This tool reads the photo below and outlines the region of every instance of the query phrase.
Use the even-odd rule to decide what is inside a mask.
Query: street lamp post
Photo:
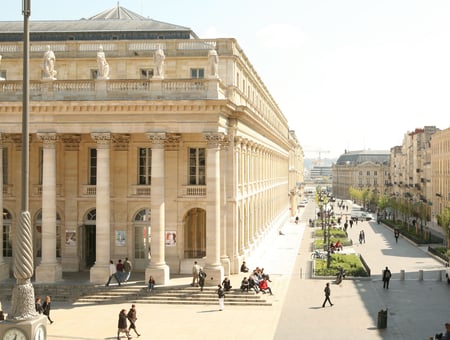
[[[22,115],[22,129],[21,204],[21,209],[14,239],[13,254],[13,271],[16,282],[12,292],[11,307],[11,313],[8,314],[7,321],[0,322],[0,334],[4,335],[3,339],[46,339],[46,318],[36,312],[35,307],[34,290],[31,280],[34,268],[33,256],[31,220],[29,211],[29,106],[29,19],[31,12],[31,0],[23,0],[22,12],[24,16],[23,59],[23,92]]]

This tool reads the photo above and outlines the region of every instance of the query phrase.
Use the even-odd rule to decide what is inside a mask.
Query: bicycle
[[[326,259],[327,254],[323,252],[321,252],[317,250],[315,250],[311,255],[311,259]]]

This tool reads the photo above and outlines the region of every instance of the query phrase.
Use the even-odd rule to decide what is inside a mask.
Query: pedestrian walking
[[[360,244],[365,243],[365,234],[363,230],[361,230],[359,234],[359,242]]]
[[[153,276],[150,275],[148,282],[148,290],[147,288],[148,292],[150,292],[151,293],[154,288],[156,282],[155,281],[153,277]]]
[[[110,283],[112,278],[114,277],[120,287],[121,284],[120,279],[117,274],[116,270],[116,266],[114,264],[112,260],[110,260],[109,269],[109,273],[110,275],[108,280],[105,286],[109,286]]]
[[[137,317],[137,313],[135,304],[132,304],[131,308],[128,313],[127,316],[127,318],[130,323],[128,330],[129,334],[131,331],[132,328],[138,337],[141,335],[137,332],[136,325]]]
[[[132,264],[128,258],[129,257],[126,257],[123,266],[124,274],[124,280],[126,283],[129,279],[131,274],[132,268]]]
[[[219,310],[222,311],[224,310],[224,307],[225,293],[223,288],[219,283],[217,293],[218,294]]]
[[[125,309],[122,309],[119,314],[118,323],[117,340],[121,339],[120,338],[120,333],[125,333],[127,337],[127,339],[131,339],[127,326],[127,314]]]
[[[198,288],[198,284],[199,274],[201,268],[198,264],[196,260],[192,268],[192,282],[191,286],[194,286],[196,284]]]
[[[117,264],[116,265],[116,275],[119,280],[119,282],[123,282],[124,278],[124,267],[121,259],[119,259]]]
[[[322,305],[322,308],[324,308],[327,301],[329,302],[330,306],[333,306],[333,304],[330,299],[331,291],[329,286],[329,282],[328,284],[327,282],[324,291],[325,295],[325,299]]]
[[[382,279],[383,281],[383,288],[388,289],[389,289],[389,283],[391,276],[391,272],[388,268],[387,265],[384,271],[383,269]]]
[[[202,268],[200,268],[198,280],[198,283],[200,287],[200,291],[204,291],[203,290],[205,283],[205,278],[208,276]]]
[[[41,303],[41,299],[38,295],[38,297],[36,297],[35,302],[35,308],[36,312],[40,313],[38,314],[43,314],[43,310],[44,311]]]
[[[396,228],[394,231],[394,235],[395,237],[396,243],[398,243],[399,233],[400,235],[399,229]]]
[[[45,300],[42,305],[43,313],[43,314],[47,316],[47,317],[50,322],[50,324],[54,324],[52,323],[55,321],[51,320],[50,316],[51,304],[51,300],[50,296],[46,296]]]

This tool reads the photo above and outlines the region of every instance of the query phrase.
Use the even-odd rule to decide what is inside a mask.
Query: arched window
[[[134,230],[134,257],[136,261],[142,260],[141,261],[144,266],[149,258],[150,258],[151,254],[150,243],[151,245],[151,212],[149,208],[138,211],[133,220]]]
[[[199,208],[193,208],[186,213],[184,220],[184,258],[203,258],[206,254],[206,210]]]

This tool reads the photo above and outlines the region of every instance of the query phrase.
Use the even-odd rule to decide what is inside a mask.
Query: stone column
[[[3,137],[0,132],[0,211],[0,267],[0,281],[7,279],[9,276],[9,265],[4,262],[3,253],[3,183]]]
[[[58,138],[57,133],[38,133],[37,136],[39,140],[43,142],[43,167],[42,190],[42,259],[40,265],[36,267],[36,282],[46,282],[50,283],[58,281],[62,279],[62,269],[56,258],[56,218],[57,214],[56,209],[56,142]]]
[[[206,216],[206,257],[205,270],[208,274],[210,279],[206,283],[209,285],[216,285],[221,283],[224,277],[224,269],[220,261],[220,200],[220,146],[224,141],[225,137],[223,133],[206,133],[205,137],[207,141],[207,152],[206,156],[207,160],[206,169],[207,199]]]
[[[64,227],[61,231],[62,235],[66,235],[67,231],[75,231],[77,234],[77,244],[79,241],[78,218],[78,201],[79,179],[78,175],[79,161],[79,150],[81,139],[81,135],[75,134],[62,134],[61,137],[64,148],[64,155],[62,158],[64,165],[64,193],[65,197],[64,201],[65,221]],[[61,264],[64,272],[79,272],[80,258],[78,252],[78,244],[71,245],[63,244]]]
[[[145,271],[145,279],[152,275],[157,283],[164,285],[169,282],[169,268],[165,262],[165,173],[165,166],[164,168],[165,158],[164,145],[167,138],[166,133],[147,133],[147,137],[152,141],[152,160],[151,191],[151,258],[148,266]]]
[[[90,271],[90,282],[98,284],[104,284],[107,280],[109,276],[110,246],[111,235],[110,218],[110,145],[111,133],[92,133],[91,136],[97,143],[97,172],[96,195],[96,260],[95,264]]]

